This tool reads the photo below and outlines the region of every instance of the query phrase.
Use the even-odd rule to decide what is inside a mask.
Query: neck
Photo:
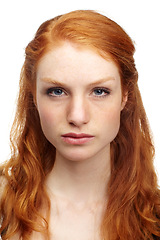
[[[105,148],[104,152],[92,158],[81,161],[73,161],[65,159],[57,152],[56,157],[55,164],[53,169],[47,178],[47,185],[49,189],[54,195],[65,198],[70,201],[77,202],[83,202],[87,203],[103,201],[106,200],[107,194],[107,186],[110,175],[110,149],[106,150]]]

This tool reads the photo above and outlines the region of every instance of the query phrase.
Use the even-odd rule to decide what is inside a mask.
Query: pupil
[[[55,92],[56,95],[61,95],[62,94],[62,90],[60,89],[56,89]]]
[[[95,91],[97,92],[96,93],[99,95],[101,95],[103,90],[99,89]]]

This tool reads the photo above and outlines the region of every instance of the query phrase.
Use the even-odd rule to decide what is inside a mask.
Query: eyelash
[[[49,88],[47,91],[47,95],[53,97],[60,97],[63,95],[54,95],[53,92],[54,91],[58,90],[56,91],[61,90],[62,92],[66,92],[61,88],[59,87],[55,87],[53,88]]]
[[[47,95],[51,97],[62,97],[66,92],[63,88],[59,87],[55,87],[47,89]],[[94,88],[92,92],[94,93],[95,91],[99,91],[103,92],[103,95],[98,95],[94,94],[95,97],[101,98],[108,97],[106,96],[110,95],[111,91],[107,88],[101,87],[98,87]],[[53,94],[54,91],[58,90],[56,91],[60,90],[62,94],[60,94],[56,95],[55,93]]]
[[[95,97],[98,97],[102,98],[103,96],[103,98],[108,96],[108,94],[109,96],[111,92],[108,88],[98,87],[96,88],[95,89],[94,87],[93,92],[96,91],[101,91],[105,94],[101,95],[95,95]]]

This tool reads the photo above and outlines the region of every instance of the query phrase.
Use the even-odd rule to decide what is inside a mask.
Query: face
[[[112,60],[107,61],[91,49],[81,48],[64,41],[64,44],[55,48],[45,55],[43,57],[38,64],[36,84],[36,103],[40,118],[42,129],[48,141],[52,143],[56,149],[56,153],[60,156],[68,160],[75,161],[80,161],[97,156],[104,156],[110,148],[110,144],[116,136],[119,130],[120,122],[120,114],[125,104],[125,100],[122,96],[120,75],[117,67]]]

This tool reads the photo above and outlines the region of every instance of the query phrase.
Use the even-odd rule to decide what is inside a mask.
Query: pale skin
[[[127,94],[123,95],[121,87],[121,81],[118,68],[111,59],[106,60],[92,49],[82,48],[68,42],[64,42],[43,56],[38,65],[37,74],[36,96],[35,101],[40,118],[42,129],[47,139],[55,146],[56,150],[55,166],[46,179],[46,185],[51,202],[51,208],[50,227],[51,239],[60,240],[100,240],[99,228],[107,201],[107,185],[110,175],[110,144],[114,139],[119,131],[120,123],[120,114],[124,107],[127,100]],[[67,143],[63,135],[69,133],[74,133],[78,134],[83,133],[90,135],[89,140],[82,142],[78,142],[76,138],[68,137]],[[33,233],[32,239],[44,239],[37,233]]]

